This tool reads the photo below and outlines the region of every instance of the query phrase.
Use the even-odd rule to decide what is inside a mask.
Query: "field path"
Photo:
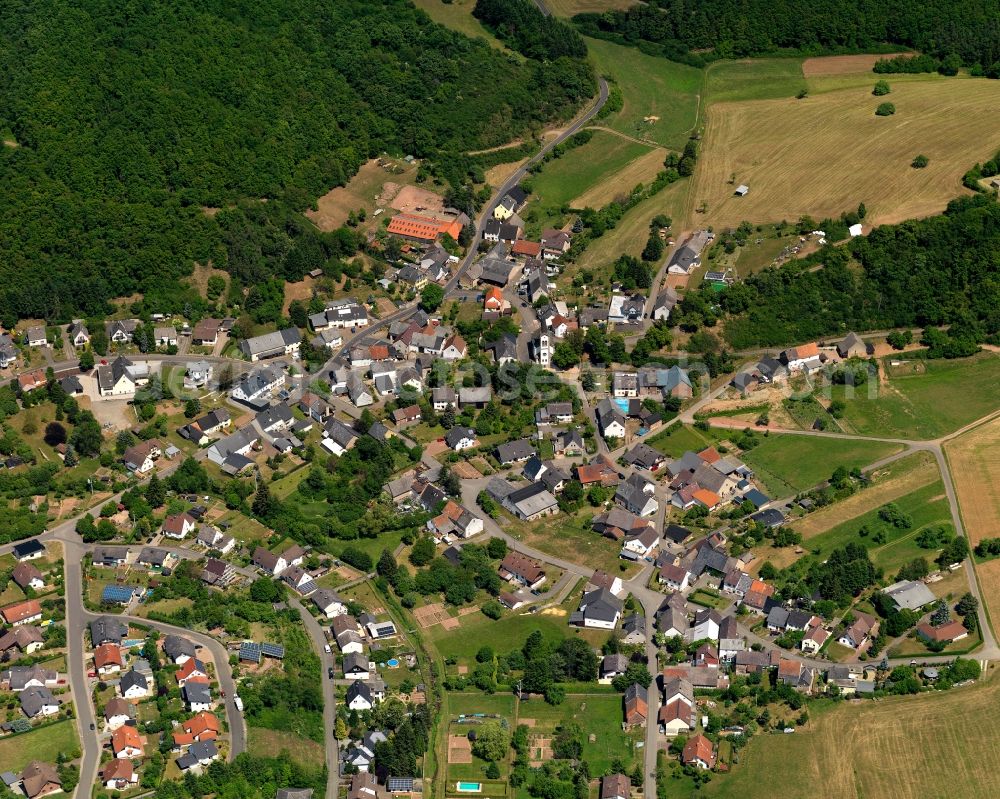
[[[599,125],[590,125],[587,129],[605,132],[633,142],[642,145],[657,149],[667,150],[667,148],[657,142],[649,140],[643,140],[612,128]]]

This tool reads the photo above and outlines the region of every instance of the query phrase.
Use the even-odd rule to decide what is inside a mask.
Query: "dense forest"
[[[833,3],[819,3],[802,0],[648,0],[622,11],[578,15],[574,18],[583,33],[631,43],[645,42],[653,46],[649,49],[665,56],[699,65],[709,59],[762,55],[784,49],[807,53],[872,51],[885,44],[915,48],[940,59],[955,54],[968,66],[979,64],[985,68],[1000,61],[1000,0],[845,0]]]
[[[568,115],[594,91],[594,77],[581,58],[518,59],[435,24],[405,0],[236,0],[155,0],[133,5],[99,0],[53,0],[44,4],[12,0],[0,16],[0,129],[7,142],[0,150],[0,318],[8,323],[19,317],[61,318],[102,313],[110,297],[174,287],[196,259],[226,266],[246,229],[258,230],[262,222],[251,207],[268,198],[267,223],[281,235],[256,234],[250,259],[279,265],[295,238],[284,229],[289,211],[300,211],[333,186],[344,183],[363,161],[385,150],[445,162],[453,155],[505,143],[533,124]],[[223,223],[204,214],[203,207],[227,207]]]
[[[997,341],[1000,329],[1000,206],[992,196],[982,194],[953,200],[943,215],[879,228],[840,247],[827,247],[815,256],[765,271],[727,288],[720,296],[721,309],[731,315],[725,323],[725,338],[737,349],[759,346],[778,346],[847,332],[917,326],[951,325],[951,335],[974,342]],[[821,263],[823,268],[813,271],[812,267]]]
[[[545,16],[533,0],[477,0],[472,14],[496,32],[497,36],[517,51],[529,57],[541,59],[553,59],[565,56],[581,58],[586,56],[586,46],[580,34],[568,24],[552,16]]]

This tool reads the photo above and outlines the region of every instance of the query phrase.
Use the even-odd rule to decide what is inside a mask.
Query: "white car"
[[[328,654],[332,652],[331,647],[328,643],[324,647],[324,652]]]

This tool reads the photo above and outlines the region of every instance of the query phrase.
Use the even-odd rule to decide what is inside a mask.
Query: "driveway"
[[[117,431],[129,429],[135,425],[137,421],[134,413],[128,402],[130,398],[105,398],[100,396],[96,376],[96,369],[89,374],[80,375],[80,381],[85,395],[90,401],[89,406],[96,419],[103,429]]]

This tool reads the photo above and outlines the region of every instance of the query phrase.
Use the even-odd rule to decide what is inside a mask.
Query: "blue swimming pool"
[[[395,658],[387,660],[386,665],[390,668],[397,668],[399,665],[399,661]]]
[[[626,398],[615,398],[614,401],[618,406],[622,412],[627,414],[629,410],[629,406],[630,400]]]
[[[461,792],[470,793],[481,792],[481,783],[477,782],[471,782],[459,781],[457,784],[457,791]]]

